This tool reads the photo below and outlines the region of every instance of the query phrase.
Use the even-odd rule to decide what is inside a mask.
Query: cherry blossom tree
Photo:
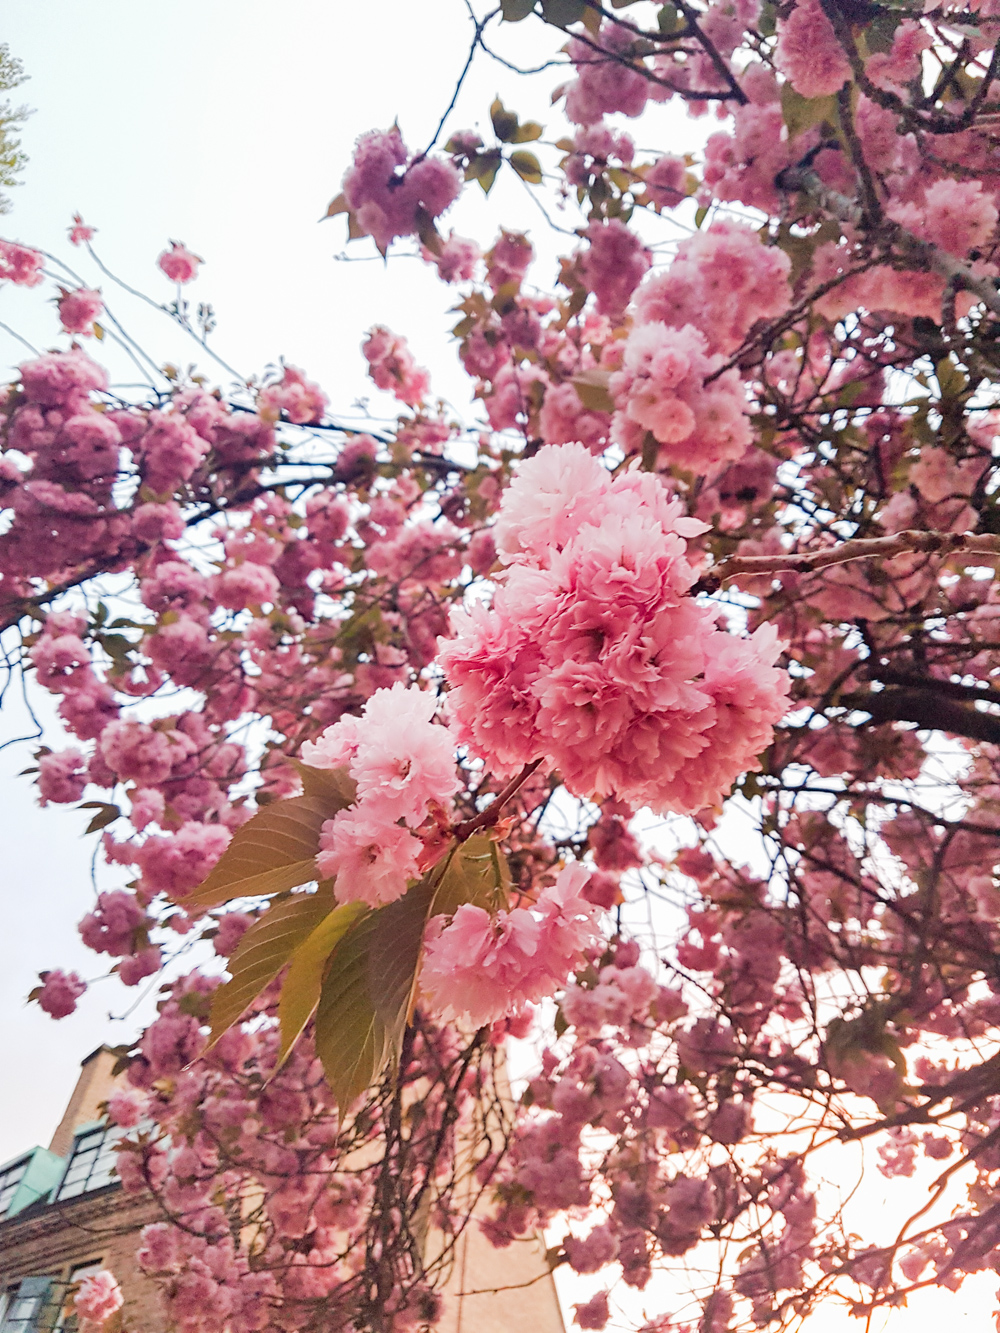
[[[918,7],[838,0],[505,1],[473,22],[469,62],[503,56],[511,24],[549,24],[567,32],[555,133],[494,101],[488,139],[447,122],[426,151],[411,151],[399,126],[364,134],[327,214],[387,259],[416,251],[458,295],[457,350],[482,416],[470,429],[452,424],[399,332],[358,328],[373,382],[401,404],[393,430],[347,430],[321,388],[295,366],[232,386],[171,369],[141,397],[113,389],[90,337],[130,343],[104,292],[27,244],[1,243],[0,274],[11,284],[57,283],[62,342],[24,363],[4,396],[0,557],[8,667],[55,696],[68,741],[36,751],[38,799],[83,808],[115,880],[80,921],[82,939],[135,987],[196,934],[226,961],[167,984],[157,1019],[121,1058],[130,1085],[110,1100],[124,1188],[154,1194],[164,1219],[145,1231],[139,1256],[183,1332],[433,1327],[459,1235],[472,1224],[502,1248],[547,1228],[550,1262],[605,1281],[575,1312],[581,1329],[621,1322],[620,1290],[645,1292],[645,1333],[795,1326],[823,1299],[859,1316],[1000,1265],[999,602],[998,432],[1000,20],[990,4]],[[894,1235],[854,1233],[812,1161],[871,1142],[886,1177],[930,1174],[928,1199]],[[531,236],[506,229],[475,241],[443,228],[462,190],[489,189],[512,172],[573,227],[557,273],[539,272]],[[211,312],[187,303],[201,258],[174,240],[157,261],[179,292],[168,312],[210,354]],[[651,103],[685,103],[697,152],[639,151],[632,136]],[[504,1073],[504,1042],[531,1033],[541,1049],[536,1073],[515,1097]],[[34,996],[56,1018],[72,1012],[85,983],[54,968]],[[103,1276],[80,1308],[97,1323],[117,1308],[114,1281]],[[653,1274],[689,1269],[690,1302],[661,1297]],[[69,236],[114,285],[79,217]]]

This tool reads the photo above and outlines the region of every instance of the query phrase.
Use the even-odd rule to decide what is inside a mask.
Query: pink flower
[[[108,1100],[108,1116],[113,1124],[128,1129],[136,1127],[142,1119],[146,1105],[146,1096],[137,1090],[129,1088],[115,1088]]]
[[[454,741],[448,729],[432,721],[438,705],[434,693],[398,683],[388,689],[377,690],[367,702],[359,719],[348,714],[322,735],[316,743],[305,742],[302,753],[306,762],[322,767],[347,766],[358,787],[358,798],[366,823],[392,825],[401,819],[414,829],[424,821],[430,803],[447,804],[458,785],[455,763]]]
[[[63,406],[71,399],[75,402],[92,391],[108,389],[108,380],[106,371],[78,348],[64,353],[48,353],[32,361],[23,364],[19,367],[25,397],[45,406]]]
[[[458,786],[455,770],[454,742],[447,728],[432,723],[438,702],[434,695],[415,686],[406,687],[398,683],[391,688],[375,691],[362,712],[364,727],[357,753],[350,766],[350,772],[357,782],[359,798],[372,806],[376,801],[381,816],[394,820],[401,819],[415,827],[421,822],[430,802],[446,803]]]
[[[419,210],[434,220],[454,202],[461,190],[462,177],[453,163],[445,159],[424,156],[411,160],[398,128],[394,126],[390,131],[369,133],[359,138],[352,165],[344,177],[344,196],[362,230],[373,237],[377,246],[384,252],[395,237],[417,234],[420,227]]]
[[[64,330],[69,333],[91,335],[93,331],[93,325],[104,309],[103,300],[99,291],[83,288],[64,293],[58,303],[59,316]]]
[[[362,348],[364,354],[369,363],[369,373],[377,387],[391,391],[399,400],[412,407],[419,406],[430,388],[429,372],[417,366],[408,348],[406,340],[382,326],[377,326],[371,330]]]
[[[595,42],[572,39],[568,46],[568,54],[578,70],[578,77],[566,89],[565,108],[568,119],[580,125],[592,125],[607,114],[619,113],[631,117],[640,115],[646,104],[650,86],[641,73],[628,67],[628,60],[616,61],[613,56],[631,51],[634,40],[630,31],[614,22],[604,21]],[[610,58],[602,58],[601,52],[607,52]]]
[[[647,430],[663,445],[665,458],[681,467],[703,474],[716,464],[741,457],[752,441],[743,386],[736,369],[726,370],[709,384],[705,380],[723,364],[722,355],[708,356],[706,338],[690,324],[676,330],[655,322],[636,326],[628,337],[621,371],[612,375],[610,389],[619,409],[614,420],[614,434],[618,442],[631,452]]]
[[[155,785],[165,780],[171,771],[176,750],[167,733],[155,730],[141,722],[113,721],[104,729],[100,742],[101,753],[109,768],[123,780],[133,780],[142,785]]]
[[[44,806],[50,803],[73,803],[81,798],[87,781],[84,756],[81,751],[73,748],[41,756],[39,760],[39,803]]]
[[[633,293],[651,265],[651,255],[638,236],[618,218],[607,221],[590,223],[585,232],[590,247],[580,256],[580,270],[583,283],[595,295],[598,312],[614,318],[621,315]]]
[[[583,954],[597,939],[597,909],[579,894],[590,873],[588,868],[574,861],[561,872],[554,886],[541,891],[536,907],[500,911],[493,918],[483,909],[467,903],[458,908],[448,926],[437,917],[429,928],[420,980],[433,1009],[443,1017],[461,1020],[476,1028],[496,1021],[526,1003],[539,1000],[559,987]]]
[[[493,532],[498,553],[504,561],[521,560],[542,563],[550,550],[561,549],[586,523],[611,490],[612,481],[609,472],[585,449],[571,443],[563,448],[545,448],[521,465],[506,492]]]
[[[691,324],[704,335],[710,352],[731,352],[739,346],[755,322],[776,317],[787,308],[792,294],[789,285],[790,259],[779,247],[763,245],[757,232],[743,224],[726,220],[716,222],[680,244],[669,268],[649,277],[640,287],[635,298],[636,324],[659,323],[679,329]]]
[[[150,946],[124,958],[117,966],[118,975],[124,985],[130,987],[138,985],[141,981],[157,972],[162,964],[161,949],[157,946]]]
[[[850,64],[829,20],[824,13],[818,0],[797,0],[789,16],[778,20],[778,41],[775,53],[775,64],[802,97],[814,98],[836,93],[851,76]]]
[[[614,1259],[618,1249],[617,1239],[609,1226],[605,1223],[594,1228],[587,1237],[580,1239],[569,1235],[564,1238],[563,1247],[570,1265],[577,1273],[586,1274],[596,1272]]]
[[[895,203],[889,210],[894,219],[921,237],[930,241],[955,256],[964,257],[971,249],[987,247],[996,229],[999,214],[993,198],[984,192],[982,181],[960,181],[946,178],[934,182],[927,190],[922,203]]]
[[[337,880],[335,891],[339,902],[361,901],[373,907],[393,901],[405,892],[408,880],[415,875],[422,843],[406,829],[371,818],[363,806],[356,806],[340,812],[323,825],[317,862],[320,875]]]
[[[475,275],[477,265],[481,257],[479,245],[475,241],[459,236],[451,232],[447,241],[443,242],[437,254],[433,253],[425,248],[422,253],[425,260],[435,265],[443,282],[450,283],[471,280]]]
[[[37,286],[43,279],[44,257],[41,253],[20,245],[0,239],[0,281],[10,281],[16,285]]]
[[[759,630],[751,641],[719,633],[709,612],[688,597],[696,572],[687,558],[686,539],[705,531],[652,474],[627,471],[614,479],[580,446],[546,447],[524,465],[504,498],[496,531],[500,553],[511,565],[500,577],[491,610],[480,604],[452,615],[453,639],[440,642],[439,661],[450,684],[449,705],[457,736],[501,774],[544,755],[572,793],[615,795],[633,807],[694,811],[716,800],[742,770],[754,764],[783,708],[788,680],[772,664],[779,648],[772,630]]]
[[[237,611],[264,604],[273,605],[277,602],[280,584],[277,577],[268,566],[247,561],[233,568],[226,569],[212,580],[212,591],[219,606]]]
[[[609,1307],[608,1294],[605,1290],[596,1294],[587,1302],[574,1304],[575,1316],[574,1322],[583,1330],[601,1330],[606,1327],[609,1317]]]
[[[258,396],[257,405],[259,413],[265,421],[274,422],[280,419],[283,412],[293,424],[320,423],[330,400],[317,384],[307,379],[303,371],[293,366],[284,366],[281,382],[262,389]]]
[[[213,940],[213,946],[217,954],[223,957],[231,957],[245,932],[253,922],[253,916],[247,913],[236,911],[228,911],[219,918],[217,932]]]
[[[115,1277],[106,1269],[83,1279],[74,1299],[74,1310],[81,1318],[101,1325],[122,1307],[124,1299]]]
[[[79,924],[79,930],[84,943],[96,952],[105,952],[113,956],[123,956],[131,953],[137,932],[146,928],[150,923],[149,919],[133,893],[123,890],[113,890],[99,894],[95,911],[86,915]]]
[[[40,1007],[52,1017],[58,1019],[66,1017],[75,1011],[77,1001],[87,988],[86,984],[75,972],[67,973],[60,970],[52,970],[40,974],[42,985],[36,997]]]
[[[685,180],[687,172],[687,165],[683,158],[670,155],[663,155],[645,172],[644,179],[647,193],[657,207],[676,207],[685,196]]]
[[[69,238],[72,244],[77,245],[89,242],[95,233],[96,229],[84,223],[80,214],[76,212],[73,216],[73,224],[69,229]]]
[[[177,898],[197,885],[205,878],[229,843],[231,832],[225,825],[188,820],[172,835],[147,837],[142,845],[134,848],[134,861],[141,868],[143,890],[151,895],[161,891]]]
[[[182,284],[189,282],[196,276],[199,267],[204,261],[185,247],[182,243],[171,241],[169,250],[162,251],[157,260],[158,266],[170,280]]]

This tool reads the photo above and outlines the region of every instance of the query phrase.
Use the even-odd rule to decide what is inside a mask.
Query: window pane
[[[107,1186],[115,1181],[114,1169],[117,1144],[125,1131],[116,1126],[103,1126],[76,1138],[70,1161],[56,1196],[57,1200],[76,1197],[85,1192]]]

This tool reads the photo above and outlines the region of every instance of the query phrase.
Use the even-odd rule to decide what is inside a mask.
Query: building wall
[[[117,1054],[103,1045],[81,1062],[81,1072],[65,1112],[50,1142],[49,1150],[64,1158],[71,1148],[75,1129],[84,1124],[98,1120],[101,1116],[100,1105],[107,1100],[122,1079],[113,1073],[117,1062]]]
[[[141,1228],[159,1218],[153,1202],[133,1199],[117,1185],[61,1203],[35,1206],[26,1213],[0,1223],[0,1292],[16,1286],[26,1276],[52,1276],[59,1282],[68,1283],[73,1270],[94,1261],[116,1273],[125,1299],[122,1323],[134,1333],[164,1333],[165,1323],[156,1284],[141,1273],[135,1258]]]
[[[37,1202],[23,1212],[0,1221],[0,1296],[15,1289],[22,1278],[50,1276],[65,1287],[76,1268],[95,1263],[114,1272],[125,1299],[122,1322],[128,1333],[166,1333],[166,1322],[156,1283],[141,1272],[135,1257],[141,1228],[161,1218],[154,1201],[126,1195],[116,1183],[57,1203]],[[474,1219],[457,1242],[453,1264],[444,1292],[444,1313],[439,1333],[565,1333],[555,1288],[540,1237],[497,1250],[487,1243]],[[51,1144],[51,1151],[66,1157],[73,1145],[74,1131],[101,1118],[102,1106],[116,1086],[115,1053],[102,1047],[82,1062],[80,1079]],[[432,1252],[437,1242],[433,1231],[427,1242]],[[481,1213],[482,1202],[472,1212]]]

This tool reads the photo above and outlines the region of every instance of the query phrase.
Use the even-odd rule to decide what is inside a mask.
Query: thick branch
[[[1000,745],[1000,717],[943,697],[937,691],[891,687],[877,692],[854,692],[841,695],[837,701],[840,706],[868,713],[873,724],[878,725],[893,721],[909,721],[924,729],[943,731],[970,739]]]
[[[887,247],[896,246],[902,253],[902,257],[910,262],[917,262],[969,292],[996,314],[1000,315],[1000,295],[993,280],[975,275],[969,266],[943,251],[931,242],[923,240],[896,223],[884,218],[880,224],[880,239]],[[865,223],[864,211],[856,200],[826,187],[812,167],[793,166],[779,173],[775,184],[783,191],[803,193],[839,220],[855,227],[863,227]]]
[[[731,579],[747,575],[764,576],[787,572],[809,574],[831,566],[867,559],[883,559],[909,553],[939,554],[945,556],[962,551],[978,554],[990,559],[1000,556],[1000,536],[989,534],[939,532],[916,530],[906,530],[883,537],[850,539],[837,546],[818,551],[756,556],[729,556],[694,585],[693,592],[714,592]]]

